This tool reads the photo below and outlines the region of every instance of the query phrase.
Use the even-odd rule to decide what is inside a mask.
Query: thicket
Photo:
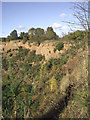
[[[2,59],[2,69],[7,70],[8,70],[8,62],[6,57]]]
[[[37,29],[33,28],[30,28],[28,32],[29,36],[29,43],[33,42],[37,42],[38,44],[38,45],[42,42],[46,40],[49,40],[54,39],[55,40],[59,38],[58,35],[57,36],[52,27],[48,27],[46,32],[45,30],[44,32],[44,29],[40,28],[35,28]]]
[[[64,45],[64,43],[61,43],[61,42],[57,44],[54,50],[55,53],[57,49],[59,51],[63,49]]]
[[[3,117],[8,118],[22,118],[26,117],[24,118],[28,117],[28,112],[26,115],[26,110],[31,106],[32,102],[31,97],[33,92],[33,88],[32,85],[29,85],[24,82],[24,78],[23,80],[19,78],[17,82],[16,80],[16,76],[15,79],[12,72],[12,68],[9,57],[7,58],[9,63],[8,62],[9,66],[9,73],[8,77],[3,78],[5,77],[3,76],[2,92],[2,103],[3,109],[2,107],[3,112],[3,114],[2,112]]]
[[[3,107],[2,112],[3,117],[16,118],[16,117],[21,118],[28,118],[26,117],[33,118],[36,114],[38,109],[39,109],[41,102],[44,98],[44,95],[49,94],[46,92],[47,86],[50,86],[50,90],[51,92],[56,90],[58,86],[57,83],[58,82],[62,79],[63,76],[64,75],[59,72],[61,68],[61,66],[67,62],[68,58],[69,57],[66,57],[58,59],[51,59],[47,62],[44,65],[42,60],[45,60],[45,57],[41,55],[36,55],[35,52],[37,51],[31,51],[22,47],[19,47],[18,52],[16,55],[9,57],[11,58],[7,57],[5,58],[3,55],[3,69],[8,72],[7,73],[3,73],[2,77],[3,82],[2,87],[3,92],[2,95],[3,104],[2,102]],[[34,96],[38,96],[37,97],[34,101],[33,98]],[[45,93],[43,94],[42,95],[42,90]],[[8,52],[7,55],[9,54]],[[10,52],[12,52],[11,50]],[[40,62],[41,60],[41,64]],[[34,61],[34,65],[33,63]]]
[[[42,59],[45,60],[45,57],[40,54],[36,55],[36,51],[34,50],[31,52],[30,53],[27,58],[28,59],[26,59],[28,63],[32,63],[32,62],[36,63],[42,61]]]
[[[2,38],[0,38],[0,39],[2,42],[6,42],[6,38],[4,37]]]
[[[72,33],[67,33],[69,34],[65,36],[61,39],[65,40],[63,39],[67,40],[65,39],[69,40],[73,40],[77,42],[78,42],[86,38],[87,38],[87,32],[78,30]]]

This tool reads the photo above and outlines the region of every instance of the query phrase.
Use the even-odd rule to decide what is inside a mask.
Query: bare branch
[[[70,24],[74,26],[76,25],[77,27],[78,25],[80,29],[81,25],[83,29],[86,29],[84,30],[88,32],[89,27],[88,18],[88,6],[87,2],[74,2],[73,5],[74,14],[73,15],[77,20],[73,22],[69,21],[70,22],[64,21],[63,22]],[[78,19],[78,24],[77,22]]]

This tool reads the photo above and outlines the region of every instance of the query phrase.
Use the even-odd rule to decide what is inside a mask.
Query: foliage
[[[12,52],[9,56],[11,57],[13,54]]]
[[[30,63],[35,62],[36,63],[41,61],[43,61],[41,60],[46,58],[40,54],[36,55],[35,52],[37,51],[33,50],[34,51],[30,52],[30,54],[27,59],[27,62]]]
[[[31,32],[34,36],[35,34],[35,28],[31,27],[33,28],[31,28],[28,30],[28,34],[31,34]]]
[[[51,51],[48,52],[51,54]]]
[[[25,44],[29,39],[28,33],[22,32],[21,32],[19,36],[20,37],[18,38],[23,40],[23,44]]]
[[[48,33],[47,31],[46,37],[48,40],[55,39],[55,33],[51,31],[49,31]]]
[[[11,34],[6,37],[8,38],[2,38],[2,41],[7,42],[5,41],[17,40],[18,38],[24,41],[23,42],[25,45],[26,41],[30,40],[29,41],[29,43],[34,42],[36,42],[40,44],[42,42],[48,39],[48,40],[55,39],[59,39],[59,36],[54,32],[52,27],[48,27],[46,32],[45,33],[44,29],[40,28],[36,28],[36,29],[32,27],[32,28],[29,29],[27,33],[23,32],[20,33],[19,38],[17,32],[18,31],[14,30],[10,33]]]
[[[4,36],[2,39],[2,42],[6,42],[6,38]]]
[[[56,48],[54,48],[54,54],[56,52]]]
[[[52,27],[48,27],[47,30],[47,32],[51,32],[52,31],[53,33],[53,28]]]
[[[10,49],[6,51],[8,52],[7,53],[11,52],[11,49]]]
[[[22,52],[23,49],[22,46],[19,46],[19,52]]]
[[[40,28],[36,28],[38,29],[35,29],[35,36],[37,34],[39,36],[43,34],[44,34],[44,30]]]
[[[60,70],[61,68],[64,63],[65,65],[68,60],[69,58],[70,57],[66,56],[61,58],[55,59],[57,58],[52,58],[44,65],[46,65],[46,69],[49,71],[50,71],[53,65],[53,64],[57,67],[58,66]]]
[[[8,70],[8,62],[6,58],[3,58],[2,61],[2,69],[7,70]]]
[[[9,35],[8,35],[6,39],[6,40],[8,43],[11,39]]]
[[[63,49],[64,45],[63,43],[58,43],[56,46],[56,50],[60,51],[61,50]],[[54,51],[55,51],[55,50],[54,49]]]
[[[87,35],[88,36],[86,31],[82,31],[78,30],[72,33],[68,33],[68,35],[67,35],[62,38],[61,37],[62,41],[73,42],[77,43],[85,41],[85,39],[88,39]]]
[[[5,79],[3,79],[3,83],[2,90],[3,90],[2,97],[3,101],[2,103],[3,107],[2,111],[3,109],[3,117],[6,117],[4,118],[8,117],[13,118],[11,117],[17,118],[15,117],[22,118],[28,116],[28,112],[25,116],[25,112],[24,110],[25,106],[27,108],[29,107],[30,109],[32,102],[32,96],[34,92],[33,89],[35,88],[30,85],[25,84],[24,81],[25,80],[20,80],[16,82],[18,83],[15,83],[14,77],[12,71],[10,61],[8,57],[9,65],[9,72],[10,72],[8,84],[6,81],[5,83]],[[37,79],[34,81],[34,85],[35,83]]]
[[[51,91],[55,90],[56,88],[57,90],[57,85],[55,77],[53,76],[50,80],[45,83],[49,83],[50,85]]]
[[[58,39],[58,37],[55,32],[54,32],[52,27],[48,27],[46,33],[46,37],[48,40],[53,39]]]
[[[46,32],[44,32],[44,29],[40,28],[35,28],[37,29],[33,28],[29,29],[28,34],[29,32],[29,41],[31,42],[35,42],[40,43],[48,39],[49,40],[54,39],[58,39],[59,38],[53,30],[53,28],[52,27],[48,27]]]
[[[9,50],[7,55],[7,52],[3,51],[2,58],[2,67],[3,71],[2,76],[2,103],[2,114],[3,118],[18,118],[22,119],[25,118],[29,118],[33,119],[40,115],[46,114],[51,108],[54,104],[55,103],[56,104],[60,97],[62,99],[63,94],[62,96],[60,89],[61,84],[64,79],[63,80],[64,76],[66,81],[67,80],[67,76],[64,72],[65,70],[69,71],[69,59],[72,57],[70,56],[76,56],[78,50],[84,43],[85,42],[80,42],[80,44],[75,42],[75,46],[70,47],[64,54],[60,54],[60,58],[52,58],[47,61],[45,61],[45,57],[40,54],[36,55],[36,51],[31,51],[21,46],[17,49],[16,50],[18,51],[14,51],[16,49],[13,49],[13,55],[11,50]],[[83,94],[83,90],[78,92],[79,87],[82,89],[82,87],[83,86],[86,79],[83,78],[83,72],[84,71],[82,67],[81,71],[82,71],[80,80],[78,77],[80,73],[77,68],[75,68],[75,72],[73,74],[75,73],[75,78],[72,77],[72,73],[68,78],[71,80],[70,83],[75,79],[75,89],[79,94],[75,93],[74,100],[75,101],[79,101],[81,102],[80,98],[80,94],[83,98],[82,99],[83,101],[80,105],[84,107],[81,107],[86,109],[86,101],[88,101],[89,100],[85,98],[86,94]],[[56,45],[56,50],[61,50],[63,47],[63,43],[59,42]],[[65,104],[65,108],[63,107],[63,112],[60,112],[60,116],[64,111],[65,110],[69,108]],[[43,34],[39,36],[40,33],[38,33],[37,38],[47,34],[48,33],[43,33]],[[80,84],[82,80],[82,78],[84,82],[83,82],[82,86],[80,86],[82,84],[77,85],[78,81]],[[52,32],[52,28],[48,28],[48,32]],[[71,110],[72,116],[74,111],[78,111],[74,108],[73,112]],[[78,104],[73,105],[73,103],[71,103],[71,108]],[[68,93],[65,93],[65,101],[67,102],[66,94]],[[8,55],[12,57],[8,58],[5,56]],[[69,102],[73,102],[70,98]],[[67,115],[68,110],[65,114]],[[33,39],[35,35],[34,33],[33,37]],[[79,68],[79,63],[77,67]],[[42,40],[40,42],[44,40],[42,38]],[[81,56],[80,54],[80,58],[81,60]],[[77,71],[77,75],[76,77],[76,73]],[[32,34],[31,32],[29,35]],[[74,67],[72,66],[70,66],[70,67]],[[87,73],[86,70],[85,73]]]
[[[25,32],[21,32],[19,36],[20,39],[23,39],[23,37],[25,34]]]
[[[29,38],[29,42],[33,41],[34,39],[33,33],[30,33]]]
[[[28,33],[25,33],[23,36],[23,44],[27,43],[25,42],[28,41],[29,37],[28,39]]]
[[[21,47],[23,46],[20,46],[17,54],[15,54],[17,55],[12,58],[15,62],[15,60],[19,60],[24,61],[26,55],[28,54],[29,50],[30,49],[25,49]]]
[[[18,31],[14,30],[10,33],[10,40],[17,40],[18,38],[17,32]]]
[[[85,38],[86,36],[86,32],[84,31],[77,30],[77,31],[73,33],[69,33],[68,36],[69,39],[72,40],[81,40]]]

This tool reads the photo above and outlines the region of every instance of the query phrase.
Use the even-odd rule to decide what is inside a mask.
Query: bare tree
[[[74,8],[73,6],[74,10],[74,13],[73,14],[76,18],[78,21],[79,22],[75,24],[82,26],[81,27],[86,31],[90,30],[89,29],[88,15],[89,10],[88,12],[88,2],[80,2],[76,3],[78,2],[74,3]]]
[[[83,28],[87,33],[89,31],[89,27],[88,14],[89,14],[88,7],[88,2],[84,1],[86,2],[73,2],[73,8],[71,8],[73,11],[73,16],[76,18],[72,21],[74,22],[70,21],[66,22],[68,21],[62,21],[67,23],[68,23],[68,24],[70,28],[71,29],[72,29],[73,32],[73,29],[72,28],[76,28],[79,27],[77,28],[82,30]]]

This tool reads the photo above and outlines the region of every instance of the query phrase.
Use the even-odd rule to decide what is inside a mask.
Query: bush
[[[23,37],[23,44],[24,44],[28,41],[29,37],[28,39],[28,34],[26,32]]]
[[[51,51],[48,52],[51,54]]]
[[[8,62],[6,58],[5,58],[3,59],[2,60],[2,69],[7,70],[8,70]]]
[[[15,49],[12,50],[14,51],[15,50],[19,50],[17,48]]]
[[[30,50],[28,49],[23,49],[23,51],[22,51],[25,56],[27,55]]]
[[[56,48],[54,48],[54,54],[56,52]]]
[[[11,49],[10,49],[6,51],[8,52],[7,53],[11,52]]]
[[[6,38],[2,38],[2,42],[6,42]]]
[[[46,63],[45,63],[44,67],[45,67],[47,72],[51,70],[53,63],[53,61],[52,63],[53,59],[51,59]]]
[[[10,34],[10,39],[13,40],[17,40],[18,39],[18,35],[16,30],[13,30]]]
[[[19,47],[19,52],[23,51],[22,50],[22,46]]]
[[[21,48],[23,47],[21,45],[18,50],[19,52],[14,56],[13,56],[12,60],[15,61],[19,60],[24,61],[25,60],[25,56],[27,56],[27,55],[30,50],[28,49]]]
[[[36,62],[34,63],[38,62],[43,61],[41,60],[46,58],[40,54],[38,55],[35,54],[36,51],[34,49],[31,53],[30,51],[30,54],[28,58],[27,59],[28,63]]]
[[[6,39],[6,40],[8,43],[11,39],[9,35],[8,35]]]
[[[72,33],[70,33],[66,36],[70,39],[68,40],[81,40],[85,38],[86,37],[86,33],[87,32],[78,30]]]
[[[12,52],[9,56],[11,57],[13,55]]]
[[[35,62],[38,62],[43,61],[41,60],[46,58],[40,54],[38,55],[36,55],[35,59],[36,57]]]
[[[63,49],[64,45],[63,43],[59,43],[56,45],[56,49],[59,51]]]

